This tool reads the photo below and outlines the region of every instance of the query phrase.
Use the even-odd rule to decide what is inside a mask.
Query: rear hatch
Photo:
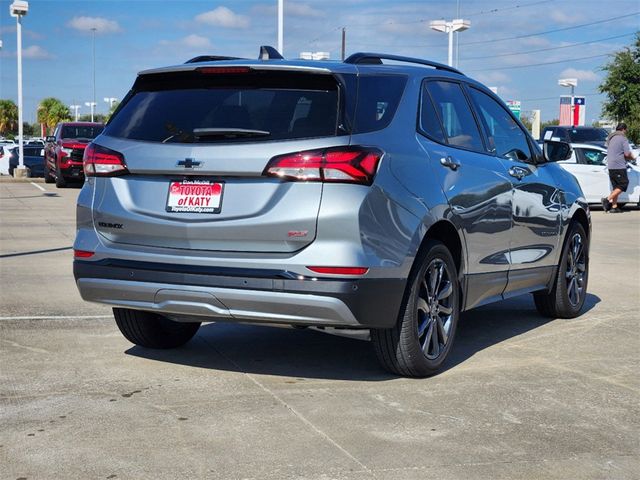
[[[262,175],[271,158],[286,153],[348,144],[349,136],[344,124],[342,85],[329,71],[268,70],[245,67],[215,67],[207,66],[185,71],[160,72],[139,76],[132,90],[95,144],[121,153],[128,172],[122,176],[97,177],[93,212],[95,229],[105,239],[117,243],[178,249],[247,252],[294,252],[314,241],[322,190],[321,182],[288,182]]]

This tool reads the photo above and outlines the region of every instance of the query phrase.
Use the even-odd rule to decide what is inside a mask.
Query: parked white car
[[[588,144],[571,143],[573,151],[570,159],[558,162],[563,168],[573,174],[577,179],[589,204],[601,205],[601,198],[608,195],[611,190],[606,161],[607,152],[605,148]],[[626,192],[621,194],[618,201],[621,204],[632,203],[640,205],[640,166],[629,163],[627,169],[629,180],[629,186]]]

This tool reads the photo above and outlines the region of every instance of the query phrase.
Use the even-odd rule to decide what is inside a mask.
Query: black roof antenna
[[[259,60],[268,60],[285,59],[274,47],[268,46],[260,46]]]

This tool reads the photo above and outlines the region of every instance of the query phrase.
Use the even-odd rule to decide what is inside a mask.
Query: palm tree
[[[38,106],[37,115],[38,121],[46,126],[48,131],[52,130],[59,122],[72,120],[69,109],[63,102],[56,98],[49,97],[42,100]]]
[[[18,109],[16,105],[13,101],[9,100],[0,100],[0,135],[17,129],[18,121]]]

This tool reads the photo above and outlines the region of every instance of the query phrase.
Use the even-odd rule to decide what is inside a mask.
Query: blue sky
[[[600,68],[609,58],[605,55],[631,44],[634,32],[640,30],[640,0],[621,0],[608,4],[601,0],[529,0],[499,1],[477,0],[443,1],[315,0],[299,1],[285,0],[284,56],[295,59],[301,51],[329,51],[332,59],[339,59],[341,28],[346,27],[347,55],[357,51],[374,51],[422,57],[447,63],[447,35],[429,30],[429,20],[456,18],[459,7],[459,17],[471,20],[471,28],[459,35],[459,69],[490,86],[497,86],[499,95],[506,100],[522,100],[522,110],[542,109],[542,120],[558,118],[558,96],[570,92],[556,84],[559,77],[576,77],[580,80],[575,94],[587,94],[587,123],[600,117],[602,95],[594,95],[604,75]],[[123,98],[139,71],[147,68],[179,63],[199,54],[228,55],[255,58],[261,44],[277,45],[276,0],[195,1],[113,0],[30,0],[30,13],[23,21],[25,120],[33,122],[38,102],[44,97],[55,96],[67,104],[83,104],[92,98],[92,27],[96,27],[96,96],[98,112],[107,112],[104,97]],[[1,0],[0,5],[0,38],[3,42],[0,58],[0,98],[17,99],[16,72],[16,22],[9,14],[10,0]],[[88,113],[88,108],[83,106],[80,113]]]

